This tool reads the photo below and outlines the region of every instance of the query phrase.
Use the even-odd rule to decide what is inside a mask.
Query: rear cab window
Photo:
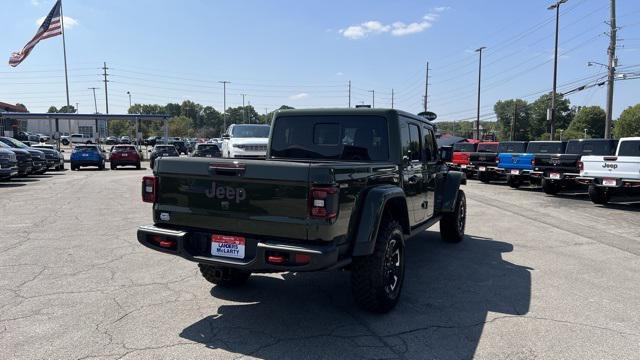
[[[453,151],[456,152],[475,152],[476,150],[476,144],[468,143],[457,143],[453,145]]]
[[[587,140],[581,141],[573,140],[568,142],[565,154],[588,155],[598,155],[602,156],[609,155],[614,155],[616,148],[616,141],[593,141]]]
[[[493,153],[497,152],[498,148],[498,144],[478,144],[477,152],[489,152]]]
[[[135,147],[133,146],[116,146],[111,150],[114,152],[123,152],[136,151]]]
[[[301,115],[295,116],[279,116],[273,124],[270,151],[270,158],[357,161],[387,161],[389,157],[388,132],[387,118],[374,115]]]
[[[640,157],[640,140],[626,140],[628,141],[624,141],[620,142],[620,145],[618,151],[618,156]]]
[[[498,153],[524,153],[526,149],[526,143],[522,142],[503,142],[499,144],[498,149]]]
[[[565,143],[561,142],[530,142],[527,148],[527,153],[544,154],[559,154],[564,153],[565,147]]]

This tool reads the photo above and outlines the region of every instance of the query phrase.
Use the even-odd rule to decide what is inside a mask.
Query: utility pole
[[[477,103],[477,115],[475,127],[476,135],[476,139],[480,141],[480,103],[481,85],[481,81],[482,59],[482,51],[487,48],[483,46],[475,50],[475,51],[479,53],[479,63],[478,80]],[[425,101],[426,103],[426,98]]]
[[[250,123],[251,125],[251,113],[249,113],[247,117],[249,125]],[[249,100],[247,103],[248,104],[248,108],[251,109],[251,104]]]
[[[617,36],[616,17],[615,0],[610,0],[610,43],[608,49],[608,54],[609,58],[608,63],[608,78],[606,110],[605,132],[604,139],[611,139],[611,126],[612,122],[613,100],[615,73],[615,69],[617,65],[617,60],[615,55]]]
[[[79,113],[79,104],[80,103],[76,102],[76,106],[75,110],[76,108],[76,113]]]
[[[96,92],[97,87],[91,87],[87,89],[89,89],[93,91],[94,105],[95,110],[95,114],[97,114],[98,113],[97,108]]]
[[[246,119],[245,115],[246,111],[245,102],[245,98],[246,94],[240,94],[242,97],[242,119],[243,123],[246,123]]]
[[[348,107],[351,108],[351,80],[349,80],[348,83]]]
[[[367,91],[372,93],[372,108],[375,108],[375,90],[369,90]]]
[[[510,141],[514,141],[515,139],[515,129],[517,118],[516,120],[517,114],[517,101],[518,100],[514,99],[514,110],[513,117],[511,122]]]
[[[424,110],[426,113],[428,106],[428,95],[429,75],[429,62],[427,62],[426,72],[425,85],[424,105]]]
[[[109,114],[108,101],[108,82],[107,78],[108,74],[107,72],[108,68],[106,64],[106,62],[105,61],[102,69],[103,69],[104,82],[105,96],[105,110],[106,114]]]
[[[391,108],[394,109],[394,90],[392,87],[391,92]]]
[[[227,121],[226,100],[226,84],[231,83],[228,81],[218,81],[218,82],[223,84],[223,134],[227,129]]]
[[[569,0],[559,0],[554,4],[548,7],[548,10],[556,10],[555,37],[554,59],[553,78],[553,82],[551,102],[550,116],[550,135],[552,141],[555,137],[556,103],[557,75],[558,51],[559,31],[559,25],[560,5],[567,2]]]

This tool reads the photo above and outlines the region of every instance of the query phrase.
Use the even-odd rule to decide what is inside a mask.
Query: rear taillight
[[[500,160],[498,155],[497,157],[496,155],[495,162],[498,163],[499,163],[499,159]]]
[[[152,203],[156,202],[157,196],[157,189],[158,181],[155,176],[145,176],[142,180],[142,198],[143,202],[147,202]]]
[[[337,216],[338,206],[338,187],[312,187],[310,191],[309,201],[310,215],[313,218],[332,219]]]
[[[534,166],[535,166],[536,162],[535,158],[531,160],[531,165]]]
[[[584,165],[582,161],[578,161],[578,167],[580,171],[584,170]]]

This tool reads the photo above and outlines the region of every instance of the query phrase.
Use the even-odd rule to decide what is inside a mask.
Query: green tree
[[[58,111],[58,109],[54,106],[50,106],[48,110],[47,109],[47,113],[57,113]]]
[[[133,122],[126,120],[109,120],[108,123],[109,130],[109,134],[113,136],[124,136],[126,135],[131,136],[135,131]]]
[[[547,109],[549,109],[551,104],[551,94],[544,94],[529,106],[530,118],[530,125],[528,135],[530,140],[542,139],[549,140],[549,135],[545,136],[549,130],[549,123],[547,120]],[[564,98],[559,94],[556,98],[556,118],[555,129],[567,129],[575,113],[575,109],[571,108],[569,100]]]
[[[640,104],[636,104],[635,106],[629,107],[622,112],[618,120],[615,122],[615,126],[613,131],[615,138],[638,136],[640,136]]]
[[[58,113],[75,113],[76,111],[75,107],[71,105],[66,105],[59,108]]]
[[[528,130],[530,127],[530,108],[527,102],[521,99],[509,99],[511,100],[499,101],[494,105],[494,109],[497,119],[497,132],[499,140],[507,140],[511,139],[512,122],[515,115],[515,125],[514,140],[529,140],[529,135]]]
[[[185,116],[177,116],[169,119],[169,132],[171,136],[188,137],[194,136],[196,132],[193,126],[193,120]]]
[[[168,115],[173,117],[178,116],[181,114],[181,108],[180,104],[174,103],[168,103],[164,108],[164,112]]]
[[[584,136],[584,129],[587,129],[587,135],[591,138],[604,138],[604,129],[606,114],[602,108],[598,106],[591,106],[589,107],[583,107],[579,108],[563,137],[564,139],[576,138],[580,138]]]

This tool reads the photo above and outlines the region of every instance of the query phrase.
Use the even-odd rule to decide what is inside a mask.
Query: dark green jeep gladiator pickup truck
[[[395,110],[383,109],[315,109],[277,111],[273,118],[266,160],[207,158],[163,158],[158,160],[153,175],[144,177],[142,183],[142,199],[153,204],[153,225],[140,226],[137,235],[139,242],[152,249],[197,262],[205,279],[215,284],[230,286],[242,284],[253,273],[342,269],[351,271],[352,292],[358,305],[372,312],[387,312],[397,303],[403,283],[405,267],[405,240],[440,221],[441,238],[448,242],[460,242],[464,236],[466,213],[465,194],[459,187],[467,181],[462,173],[448,170],[437,149],[434,125],[422,117]]]

